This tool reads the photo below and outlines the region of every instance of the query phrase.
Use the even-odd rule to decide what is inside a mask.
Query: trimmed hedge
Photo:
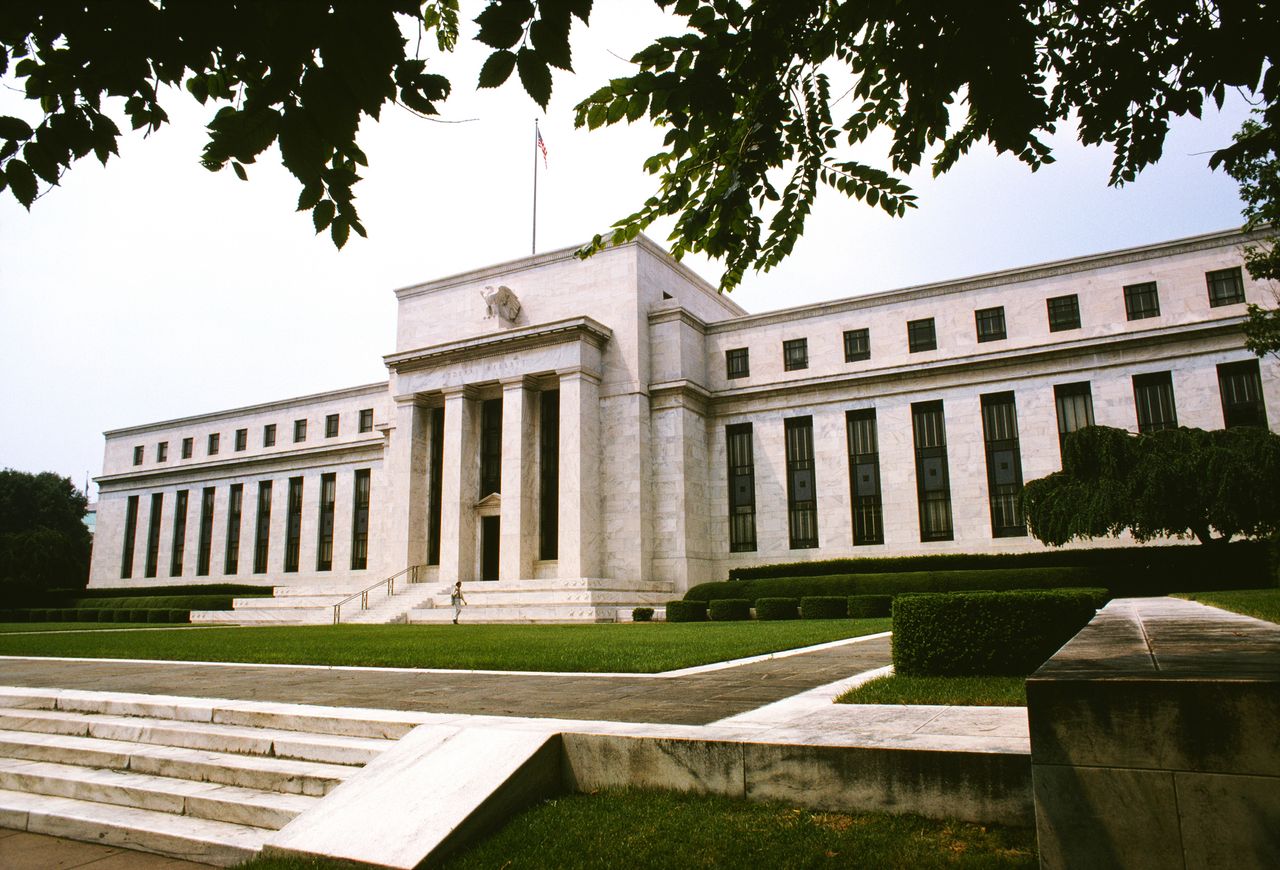
[[[745,599],[726,599],[713,600],[708,607],[708,616],[711,621],[741,621],[750,619],[751,602]]]
[[[666,618],[668,623],[683,622],[693,622],[706,621],[708,606],[704,601],[694,601],[674,600],[666,603]]]
[[[831,619],[846,618],[848,614],[848,607],[847,598],[840,596],[809,596],[800,598],[799,611],[802,619]]]
[[[883,594],[848,595],[846,602],[848,616],[852,618],[881,618],[890,616],[893,599],[893,595]]]
[[[796,619],[799,615],[798,611],[799,603],[798,599],[793,597],[767,597],[757,599],[755,603],[756,618],[760,620],[775,620]]]
[[[1095,612],[1092,595],[1084,590],[1037,590],[998,592],[968,592],[944,594],[905,594],[894,599],[892,649],[895,672],[905,676],[1010,675],[1023,676],[1033,672],[1091,619]]]
[[[190,610],[178,608],[77,608],[73,609],[59,608],[29,608],[18,610],[0,611],[0,622],[46,622],[157,623],[190,623]]]
[[[172,609],[195,610],[231,610],[234,598],[239,596],[219,594],[215,595],[148,596],[139,596],[112,598],[95,598],[77,599],[70,606],[81,608],[106,609]]]
[[[633,609],[632,614],[632,620],[635,622],[648,622],[652,621],[655,612],[653,607],[638,607]]]
[[[708,601],[723,598],[744,598],[752,600],[764,597],[848,596],[866,594],[895,594],[907,592],[927,592],[1097,587],[1109,585],[1101,582],[1097,570],[1089,568],[1042,568],[1038,569],[1008,569],[977,571],[952,571],[908,572],[858,575],[846,574],[812,577],[794,577],[718,582],[699,584],[688,590],[684,599]]]
[[[218,595],[240,597],[248,597],[256,595],[272,596],[272,585],[233,584],[229,583],[211,583],[145,587],[95,588],[71,590],[54,590],[49,594],[71,599],[115,598],[140,597],[206,595]]]

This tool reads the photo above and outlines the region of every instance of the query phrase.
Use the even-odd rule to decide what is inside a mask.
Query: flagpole
[[[539,131],[537,118],[535,120],[535,137],[533,153],[534,160],[533,169],[533,194],[531,254],[536,254],[536,234],[537,212],[537,181],[538,175],[537,170],[538,146]]]

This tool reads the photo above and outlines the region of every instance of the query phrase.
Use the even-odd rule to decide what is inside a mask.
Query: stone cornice
[[[677,307],[652,311],[648,316],[648,320],[651,326],[662,323],[673,322],[679,322],[689,326],[704,335],[707,331],[707,323],[684,308]]]
[[[1065,343],[959,357],[939,361],[828,375],[792,381],[717,391],[710,394],[710,405],[718,412],[723,406],[745,401],[759,401],[785,397],[792,400],[800,393],[820,394],[837,390],[856,388],[865,393],[881,394],[895,391],[883,389],[891,384],[957,375],[969,381],[982,371],[1000,372],[998,379],[1009,379],[1008,369],[1056,361],[1066,361],[1103,351],[1114,352],[1149,348],[1165,344],[1219,337],[1237,337],[1242,335],[1244,317],[1234,317],[1209,323],[1196,323]]]
[[[153,423],[108,430],[103,433],[106,438],[121,436],[143,434],[165,429],[209,423],[254,414],[285,410],[328,401],[337,401],[367,395],[379,395],[387,392],[388,380],[375,383],[275,401]]]
[[[499,333],[460,340],[384,356],[384,364],[391,370],[397,373],[508,353],[512,351],[578,341],[584,341],[600,349],[612,336],[612,330],[590,317],[582,316],[553,322],[505,330]]]
[[[1015,269],[998,271],[945,282],[934,283],[784,309],[706,324],[705,332],[712,334],[796,321],[894,304],[1026,282],[1201,251],[1238,245],[1269,235],[1270,231],[1262,230],[1246,233],[1236,230],[1227,230],[1150,245],[1055,261]]]
[[[235,456],[224,459],[117,473],[94,478],[100,489],[110,491],[121,488],[152,487],[187,481],[195,485],[211,480],[253,474],[263,474],[281,470],[290,470],[328,465],[338,462],[380,459],[385,448],[385,438],[380,434],[374,437],[352,442],[344,442],[309,448],[248,456]]]
[[[679,407],[687,407],[705,415],[711,399],[711,393],[703,386],[687,379],[651,384],[649,391],[652,410],[656,411]]]

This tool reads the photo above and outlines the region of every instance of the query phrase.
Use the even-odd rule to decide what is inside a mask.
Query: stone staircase
[[[268,836],[314,806],[326,794],[412,729],[411,722],[383,721],[338,713],[298,713],[298,707],[274,713],[257,705],[136,696],[127,701],[96,693],[38,689],[0,688],[0,826],[149,852],[226,867],[255,856]]]
[[[639,606],[662,607],[674,594],[666,583],[633,583],[597,578],[552,579],[463,583],[463,592],[467,603],[460,618],[462,623],[589,623],[622,621],[630,617],[630,611]],[[451,622],[453,617],[449,589],[435,585],[436,593],[407,614],[407,622],[415,624],[437,624]]]

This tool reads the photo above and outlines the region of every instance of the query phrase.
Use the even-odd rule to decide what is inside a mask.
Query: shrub
[[[906,594],[893,599],[893,661],[896,672],[905,676],[956,675],[1027,675],[1036,669],[1090,620],[1095,613],[1091,593],[1079,590],[972,592],[942,594]]]
[[[126,611],[120,611],[121,615],[121,621],[125,621],[126,617],[129,623],[146,623],[149,610],[143,609],[131,609]]]
[[[690,601],[677,600],[667,602],[666,609],[666,616],[667,622],[692,622],[705,621],[707,617],[707,603],[700,601]]]
[[[79,590],[69,593],[73,597],[84,599],[89,598],[112,598],[205,595],[217,595],[237,597],[250,597],[256,595],[272,596],[273,586],[221,583],[143,587],[126,587],[116,588],[98,587]]]
[[[755,607],[757,620],[775,620],[794,619],[798,617],[798,599],[791,597],[768,597],[756,599]]]
[[[655,610],[650,607],[638,607],[632,610],[632,619],[636,622],[650,622],[653,618]]]
[[[847,596],[858,594],[896,594],[906,592],[925,592],[1062,588],[1104,585],[1096,568],[1042,568],[909,572],[787,577],[697,584],[686,593],[685,599],[709,601],[720,598],[740,598],[757,599],[763,597]]]
[[[147,612],[147,622],[152,623],[163,623],[168,621],[169,617],[170,611],[166,609],[152,609]]]
[[[98,618],[96,610],[87,608],[81,608],[76,610],[76,620],[79,622],[96,622]]]
[[[846,600],[848,616],[852,618],[866,618],[887,617],[891,615],[893,596],[884,594],[849,595]]]
[[[799,610],[802,619],[830,619],[845,618],[848,614],[847,598],[839,596],[807,596],[800,599]]]
[[[66,622],[73,622],[77,621],[77,610],[73,608],[62,608],[59,612],[59,621]]]
[[[751,602],[746,599],[718,599],[709,603],[708,614],[711,621],[740,621],[750,619]]]
[[[168,621],[172,623],[190,623],[190,611],[178,609],[168,611]]]
[[[220,594],[214,595],[131,596],[86,598],[75,599],[75,606],[125,610],[142,609],[227,610],[232,609],[233,601],[236,596]]]
[[[109,623],[117,621],[117,611],[106,609],[101,609],[96,611],[97,615],[97,621],[101,623]]]

